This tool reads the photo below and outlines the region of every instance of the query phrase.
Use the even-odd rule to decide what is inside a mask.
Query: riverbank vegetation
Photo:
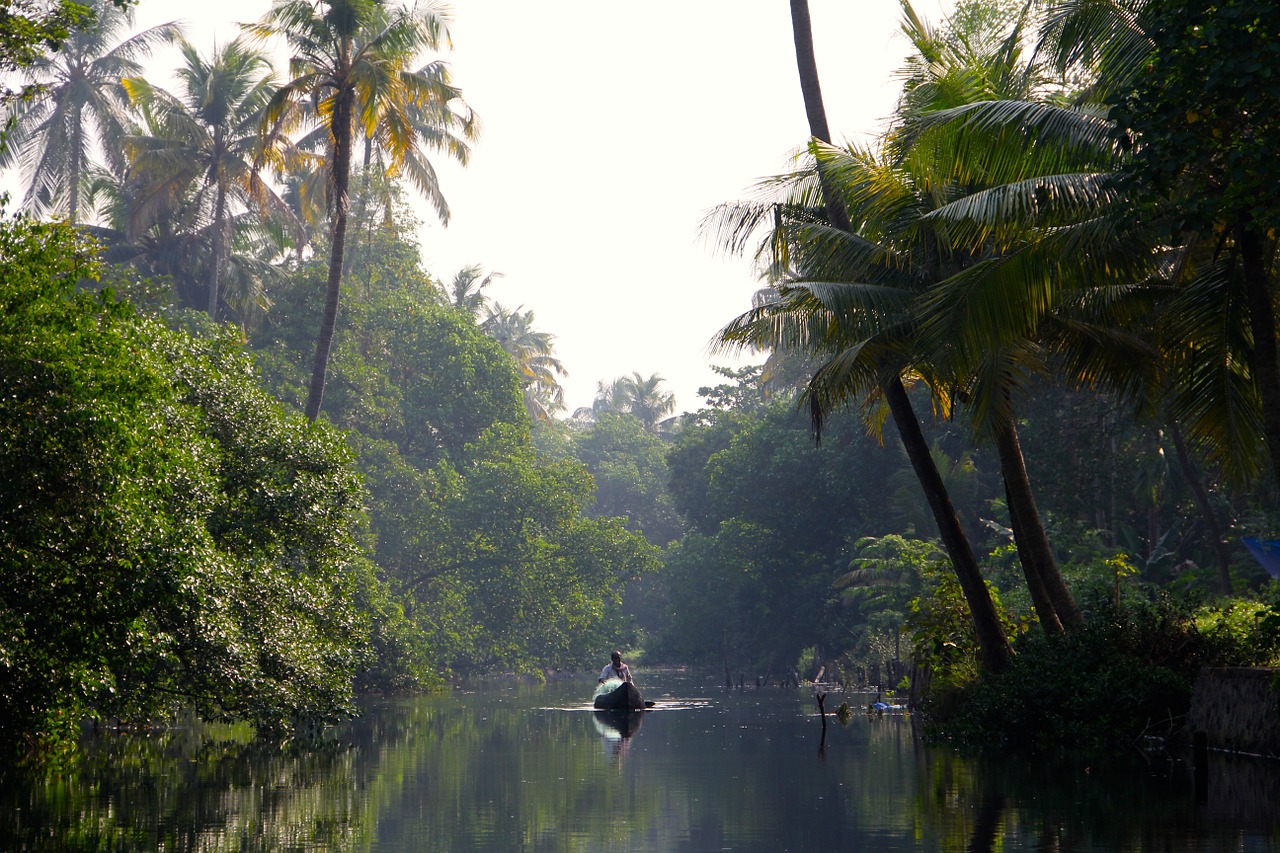
[[[733,684],[819,678],[911,691],[936,736],[982,745],[1107,745],[1176,730],[1200,666],[1280,664],[1280,590],[1239,539],[1276,533],[1274,287],[1273,206],[1256,181],[1276,140],[1263,60],[1280,49],[1280,23],[1244,2],[1203,20],[1170,0],[1114,6],[965,2],[936,30],[903,7],[912,45],[898,116],[873,144],[837,145],[816,129],[793,171],[712,213],[706,226],[728,251],[756,253],[763,281],[752,307],[719,332],[722,347],[762,353],[764,364],[724,369],[699,410],[678,415],[656,374],[601,379],[594,407],[564,412],[553,340],[526,307],[505,308],[483,293],[494,273],[425,269],[404,194],[419,191],[448,220],[430,157],[468,158],[479,124],[438,56],[449,21],[365,0],[340,0],[349,17],[315,20],[311,5],[282,4],[244,39],[207,54],[182,42],[181,92],[166,92],[140,76],[147,48],[181,36],[167,26],[127,39],[128,9],[98,2],[93,24],[67,12],[30,55],[8,54],[34,88],[12,101],[4,164],[25,166],[28,212],[0,223],[0,726],[10,751],[32,757],[71,747],[85,718],[143,725],[182,711],[251,721],[262,732],[307,732],[353,712],[358,695],[423,690],[468,675],[583,669],[619,645],[646,662],[711,666]],[[261,41],[282,35],[302,60],[292,82],[275,81]],[[1222,47],[1247,31],[1248,51]]]

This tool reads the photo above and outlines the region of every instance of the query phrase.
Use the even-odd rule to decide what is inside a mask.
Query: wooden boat
[[[598,691],[593,701],[594,708],[598,710],[644,710],[646,705],[637,688],[630,682],[619,682],[615,688]],[[608,688],[609,682],[602,686]]]

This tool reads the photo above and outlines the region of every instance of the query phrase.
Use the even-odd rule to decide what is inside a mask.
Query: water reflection
[[[1188,763],[1168,754],[1138,755],[1101,767],[1081,760],[1034,761],[1013,756],[966,757],[944,749],[919,748],[907,717],[853,715],[846,727],[830,721],[823,760],[814,754],[820,726],[811,694],[774,688],[721,693],[695,680],[672,677],[652,691],[659,705],[650,713],[593,713],[577,685],[516,686],[371,705],[358,722],[307,749],[253,742],[241,730],[186,727],[152,740],[124,734],[95,740],[84,761],[69,769],[0,783],[0,850],[332,851],[646,851],[874,849],[878,851],[1003,850],[1280,850],[1280,763],[1211,754],[1206,801],[1197,804]],[[846,696],[851,707],[866,707],[867,696]]]

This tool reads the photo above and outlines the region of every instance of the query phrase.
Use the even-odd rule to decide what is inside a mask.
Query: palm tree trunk
[[[78,224],[78,206],[81,177],[81,153],[83,149],[83,140],[82,117],[79,109],[72,109],[72,126],[69,133],[69,141],[70,149],[69,154],[70,162],[68,179],[69,183],[68,192],[69,221],[73,226]]]
[[[982,668],[997,673],[1009,667],[1012,651],[969,542],[964,532],[900,378],[895,376],[883,383],[882,387],[899,433],[931,509],[970,610],[978,640]],[[818,76],[813,45],[811,22],[807,0],[790,0],[793,34],[800,80],[811,136],[829,145],[830,137]],[[839,229],[852,231],[846,211],[834,194],[827,191],[827,181],[819,170],[828,220]]]
[[[1012,654],[1011,648],[972,549],[955,510],[901,380],[895,377],[883,385],[893,419],[939,529],[940,534],[969,607],[979,645],[983,670],[993,672],[1002,671],[1008,667]]]
[[[208,312],[211,319],[216,323],[218,319],[220,268],[222,264],[223,247],[224,243],[223,235],[226,193],[225,186],[219,181],[215,206],[215,211],[211,237],[211,253],[209,277]]]
[[[830,145],[831,139],[817,69],[812,34],[811,20],[807,0],[790,0],[790,4],[798,71],[811,137]],[[819,179],[824,191],[823,198],[829,221],[838,228],[850,232],[851,227],[845,207],[836,194],[829,191],[829,184],[823,168],[819,163],[818,170]]]
[[[1076,630],[1084,626],[1083,617],[1071,593],[1062,578],[1036,504],[1011,409],[1006,401],[1005,412],[1000,415],[994,429],[994,436],[1009,503],[1015,538],[1024,569],[1028,571],[1028,584],[1034,593],[1032,574],[1038,576],[1061,626],[1067,630]],[[1044,629],[1052,633],[1050,624]]]
[[[333,170],[335,207],[325,307],[318,336],[306,409],[306,417],[315,422],[322,405],[327,373],[327,365],[336,326],[341,287],[346,233],[349,210],[348,190],[351,160],[352,114],[355,92],[345,89],[336,99],[332,121],[335,140]]]
[[[1253,368],[1260,398],[1263,424],[1275,485],[1280,489],[1280,362],[1277,357],[1276,322],[1268,272],[1268,262],[1263,238],[1258,234],[1249,220],[1238,227],[1238,240],[1243,268],[1243,276],[1253,341]]]
[[[1193,464],[1179,428],[1176,422],[1170,422],[1170,432],[1174,441],[1179,464],[1189,484],[1206,525],[1222,591],[1226,596],[1233,592],[1229,554],[1207,490],[1199,472]]]
[[[1011,496],[1006,482],[1006,500],[1010,515],[1011,527],[1015,532],[1015,542],[1018,551],[1019,561],[1023,569],[1025,581],[1036,613],[1043,631],[1048,635],[1061,635],[1064,630],[1038,568],[1037,564],[1032,558],[1027,548],[1019,540],[1016,532],[1022,528],[1017,518],[1017,503]]]

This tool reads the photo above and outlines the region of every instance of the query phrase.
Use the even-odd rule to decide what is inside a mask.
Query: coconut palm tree
[[[556,378],[568,375],[560,361],[554,357],[553,334],[535,331],[533,325],[534,315],[532,311],[506,308],[496,302],[487,307],[488,316],[480,325],[481,331],[498,342],[515,361],[522,378],[526,409],[534,421],[549,421],[554,412],[563,408],[563,389]]]
[[[481,265],[470,265],[459,270],[451,281],[448,293],[452,305],[478,321],[490,307],[488,297],[484,295],[483,290],[492,284],[495,279],[501,277],[502,273],[496,271],[484,276]]]
[[[983,667],[997,672],[1008,667],[1012,651],[969,543],[935,465],[902,381],[901,360],[890,348],[877,350],[873,347],[867,351],[875,368],[866,376],[871,386],[880,388],[939,527],[941,536],[971,611]],[[831,144],[831,135],[827,123],[818,75],[807,0],[791,0],[792,30],[802,91],[811,137],[818,144]],[[825,219],[825,230],[853,237],[854,227],[839,195],[826,186],[827,176],[819,174],[819,182],[801,206],[815,225]],[[811,337],[801,314],[799,324],[774,326],[767,317],[761,317],[766,327],[736,338],[729,328],[721,336],[726,343],[754,346],[770,341],[774,346],[794,340],[795,348],[821,354],[829,351],[826,347],[811,345],[822,339]],[[787,267],[785,254],[773,253],[774,270]],[[771,205],[765,213],[771,218],[778,217],[784,208]],[[858,248],[877,253],[875,247],[859,244]],[[780,300],[790,299],[786,291],[779,291]],[[814,216],[815,205],[823,210],[821,216]],[[754,221],[746,231],[754,230],[761,220]],[[730,244],[743,247],[736,235]],[[774,248],[785,249],[783,242]]]
[[[675,396],[660,387],[665,380],[658,374],[652,374],[647,378],[637,371],[628,376],[619,377],[610,382],[599,381],[592,409],[593,414],[611,412],[631,415],[641,420],[647,430],[652,432],[657,430],[665,417],[673,412],[675,407]]]
[[[461,90],[453,84],[449,66],[437,59],[412,72],[403,72],[420,92],[429,93],[401,109],[388,110],[374,103],[372,109],[386,111],[385,120],[359,129],[362,152],[359,171],[362,177],[354,199],[356,219],[367,223],[362,236],[366,244],[370,241],[375,218],[380,212],[385,219],[394,207],[395,195],[389,191],[393,179],[405,180],[429,202],[442,225],[449,226],[451,214],[430,155],[442,154],[464,166],[469,162],[471,146],[479,137],[481,127],[478,117],[464,102]],[[316,162],[324,165],[331,150],[325,130],[322,125],[299,139],[298,148],[313,154]],[[313,183],[317,204],[331,208],[327,181]],[[396,142],[406,136],[417,138],[412,146],[397,153]],[[410,127],[396,126],[406,120],[410,121]],[[373,86],[369,91],[376,94],[381,87]],[[351,256],[353,247],[348,246],[347,256]],[[372,180],[378,174],[383,180]]]
[[[133,103],[148,116],[155,132],[130,136],[126,145],[132,164],[132,180],[136,185],[127,233],[135,237],[161,220],[173,220],[176,205],[191,206],[196,213],[189,218],[199,222],[208,246],[207,275],[207,311],[213,320],[219,319],[220,277],[227,265],[233,218],[239,211],[295,222],[295,235],[300,231],[290,208],[260,175],[263,164],[282,165],[289,151],[278,138],[274,149],[263,149],[259,132],[265,108],[276,88],[267,56],[238,39],[214,51],[206,61],[192,44],[184,40],[180,44],[182,63],[176,73],[181,89],[175,96],[138,77],[123,81]]]
[[[122,39],[133,24],[132,8],[105,0],[87,0],[95,16],[82,27],[73,31],[60,50],[39,60],[24,71],[25,80],[35,86],[32,97],[15,102],[8,113],[13,126],[0,153],[0,169],[20,165],[27,187],[22,205],[36,214],[64,214],[73,224],[82,221],[81,200],[89,165],[94,162],[95,145],[110,171],[121,173],[126,166],[122,141],[129,131],[128,98],[120,80],[142,74],[141,62],[157,47],[178,37],[181,29],[176,23],[164,24]]]
[[[433,5],[405,8],[371,0],[279,0],[261,21],[247,28],[257,38],[283,37],[291,51],[290,80],[279,89],[266,110],[265,135],[273,140],[312,117],[321,123],[327,138],[327,175],[332,214],[329,268],[323,316],[317,340],[306,406],[306,417],[315,420],[322,404],[330,350],[337,321],[349,214],[349,187],[354,145],[361,134],[376,135],[384,142],[388,164],[403,165],[421,139],[413,118],[415,111],[429,106],[438,93],[409,68],[419,54],[448,44],[446,15]]]
[[[1059,283],[1088,289],[1073,298],[1116,307],[1119,292],[1153,291],[1152,282],[1168,284],[1155,319],[1144,319],[1151,347],[1139,360],[1158,355],[1158,370],[1135,382],[1133,350],[1121,347],[1109,365],[1098,366],[1107,334],[1095,328],[1092,357],[1067,359],[1066,374],[1085,386],[1108,385],[1153,411],[1159,399],[1159,416],[1179,439],[1185,431],[1195,451],[1234,482],[1247,482],[1262,472],[1273,430],[1266,424],[1267,366],[1273,359],[1252,343],[1274,339],[1272,311],[1250,309],[1241,242],[1229,224],[1220,229],[1224,239],[1207,240],[1180,228],[1176,199],[1150,200],[1140,208],[1129,196],[1129,175],[1141,172],[1142,141],[1114,121],[1110,107],[1140,81],[1154,49],[1152,4],[1142,0],[1069,0],[1054,5],[1043,27],[1038,52],[1060,76],[1066,97],[1042,100],[983,100],[916,116],[908,137],[932,136],[927,145],[967,149],[970,167],[990,177],[1004,175],[1007,185],[965,200],[968,208],[939,211],[939,223],[974,238],[1000,221],[1011,222],[1010,209],[1043,229],[1036,241],[1055,249],[1065,264]],[[997,287],[939,295],[937,318],[959,306],[961,313],[935,325],[933,336],[949,339],[979,311],[986,316],[971,345],[984,347],[995,333],[1007,340],[1026,336],[1042,312],[992,310],[993,305],[1047,305],[1043,295],[1011,299],[1013,293],[1033,294],[1043,275],[1024,280],[1011,276]],[[1075,173],[1046,162],[1067,153],[1088,151],[1091,170]],[[1070,228],[1052,225],[1042,211],[1055,207],[1062,213],[1069,198],[1075,210]],[[1229,565],[1218,534],[1213,543],[1223,591],[1230,591]],[[1195,490],[1208,530],[1220,529],[1201,485]],[[1134,325],[1136,316],[1097,317],[1094,321]],[[1018,182],[1018,170],[1041,177]],[[1191,457],[1180,453],[1189,472]],[[1058,167],[1051,183],[1043,178]]]

